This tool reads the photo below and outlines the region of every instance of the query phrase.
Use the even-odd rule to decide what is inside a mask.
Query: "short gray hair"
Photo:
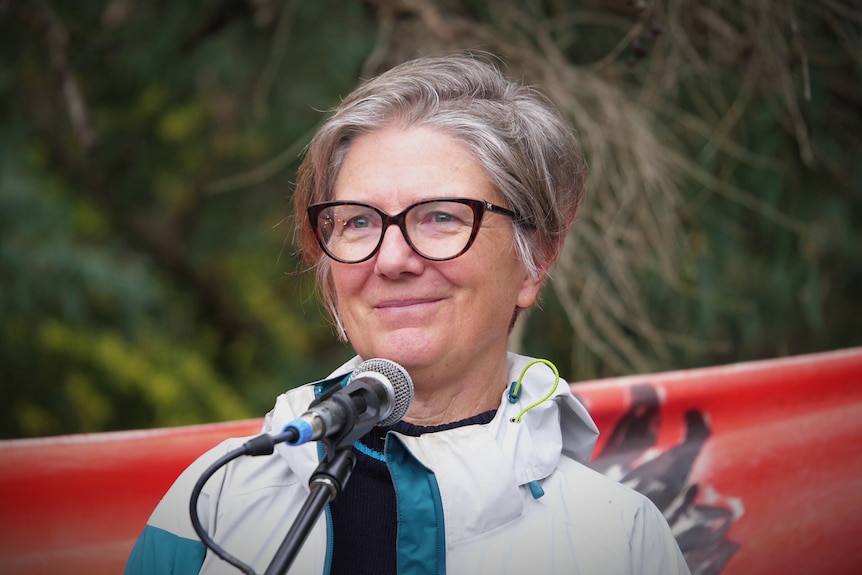
[[[317,268],[318,282],[324,302],[338,323],[328,260],[317,243],[306,214],[308,205],[332,199],[334,183],[351,144],[358,136],[393,126],[405,128],[419,126],[437,130],[459,140],[470,150],[510,209],[519,217],[513,222],[517,254],[531,275],[536,278],[556,262],[568,231],[575,219],[583,194],[585,178],[585,161],[571,128],[548,98],[536,89],[507,79],[495,65],[471,55],[424,57],[401,64],[362,84],[346,97],[312,139],[298,173],[294,205],[300,252],[306,262]]]

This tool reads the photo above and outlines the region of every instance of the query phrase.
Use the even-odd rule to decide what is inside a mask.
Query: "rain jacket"
[[[396,490],[398,509],[397,561],[399,575],[446,574],[520,574],[673,575],[690,573],[663,516],[647,498],[586,467],[599,432],[585,409],[546,365],[509,353],[509,373],[513,386],[502,395],[500,407],[490,424],[466,426],[412,437],[389,431],[384,454]],[[225,550],[263,574],[308,495],[308,479],[319,463],[319,447],[311,443],[298,446],[278,445],[273,456],[239,458],[221,469],[205,485],[198,506],[202,526]],[[230,439],[203,455],[178,478],[154,511],[128,560],[126,575],[236,574],[237,570],[206,549],[192,529],[188,511],[191,490],[205,469],[217,458],[244,443],[245,439]],[[333,385],[343,384],[360,359],[356,358],[338,369],[331,378],[284,393],[265,419],[264,432],[276,432],[306,410],[314,397]],[[328,574],[331,553],[332,539],[328,513],[321,514],[289,571],[296,575]]]

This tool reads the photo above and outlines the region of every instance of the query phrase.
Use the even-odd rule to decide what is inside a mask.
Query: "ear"
[[[546,277],[546,273],[543,269],[535,278],[526,272],[524,279],[519,290],[516,302],[518,307],[522,309],[527,309],[535,304],[539,296],[543,284]]]

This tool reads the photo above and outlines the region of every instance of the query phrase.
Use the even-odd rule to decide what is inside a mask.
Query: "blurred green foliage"
[[[305,138],[321,115],[313,109],[333,106],[355,83],[359,68],[374,39],[373,18],[357,3],[297,3],[280,30],[291,37],[283,54],[270,54],[281,14],[272,3],[218,2],[145,3],[93,1],[57,4],[37,3],[3,7],[0,16],[0,149],[0,330],[0,436],[9,437],[175,425],[262,415],[285,388],[321,377],[351,353],[330,334],[306,275],[297,275],[289,221],[290,181]],[[209,185],[272,160],[299,141],[277,175],[258,185],[213,192]],[[71,118],[63,74],[74,74],[95,140],[87,146]],[[276,71],[269,86],[261,85],[262,69],[275,58]],[[48,40],[61,29],[68,35],[60,47]]]
[[[337,342],[315,297],[309,274],[299,272],[291,241],[290,190],[300,153],[321,116],[355,85],[379,39],[379,14],[370,3],[330,0],[303,2],[193,0],[176,3],[90,0],[70,3],[14,2],[0,4],[0,300],[0,438],[189,424],[262,415],[284,389],[322,377],[352,353]],[[638,281],[661,329],[676,342],[659,367],[673,369],[847,347],[862,344],[862,173],[859,145],[862,121],[858,68],[830,54],[837,38],[833,30],[811,29],[811,98],[803,107],[818,162],[805,164],[782,108],[759,93],[735,128],[736,141],[747,153],[770,161],[743,161],[703,139],[678,137],[699,165],[733,189],[756,191],[756,206],[688,181],[681,213],[687,237],[679,245],[684,269],[673,287],[645,260]],[[523,339],[526,352],[555,359],[571,379],[617,374],[598,355],[583,347],[551,290],[546,290],[544,311],[530,314]],[[569,58],[577,64],[598,58],[613,48],[621,33],[603,26],[579,27]],[[696,87],[681,85],[676,105],[709,123]],[[458,17],[495,22],[488,2],[464,2]],[[635,66],[623,83],[635,94],[647,69]],[[732,69],[725,79],[730,97],[744,80]],[[530,3],[546,16],[552,3]],[[669,127],[676,121],[674,110],[663,110]]]
[[[686,158],[674,160],[681,196],[676,206],[682,228],[676,244],[667,247],[677,267],[668,275],[652,246],[624,245],[631,261],[638,261],[637,286],[649,312],[647,320],[665,347],[658,347],[637,328],[640,317],[626,309],[617,315],[615,324],[627,337],[610,345],[628,344],[637,352],[628,357],[646,358],[641,369],[671,370],[840,349],[862,345],[862,59],[862,10],[848,2],[758,2],[737,0],[719,3],[644,2],[642,11],[632,17],[632,4],[591,2],[560,8],[559,19],[568,14],[572,25],[559,34],[571,37],[568,61],[592,67],[615,47],[628,67],[607,68],[606,76],[653,115],[652,129]],[[632,361],[624,371],[610,364],[596,348],[558,319],[566,315],[553,291],[546,290],[545,313],[531,314],[525,335],[525,351],[571,360],[560,369],[575,380],[638,372]],[[620,263],[597,257],[582,274],[609,278]],[[602,180],[587,190],[587,204],[606,192]],[[545,3],[528,3],[547,15]]]

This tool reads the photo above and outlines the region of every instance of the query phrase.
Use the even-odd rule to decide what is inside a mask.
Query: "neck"
[[[424,426],[441,425],[462,420],[498,407],[507,384],[508,366],[505,356],[502,361],[497,361],[492,369],[477,369],[467,372],[441,376],[442,370],[432,368],[421,370],[412,371],[414,388],[414,400],[404,420],[409,423]],[[424,372],[435,371],[433,378]]]

